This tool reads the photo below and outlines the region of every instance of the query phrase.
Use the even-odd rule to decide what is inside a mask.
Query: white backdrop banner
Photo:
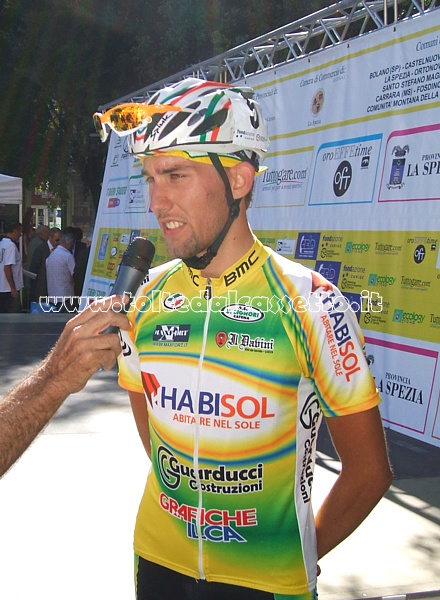
[[[440,9],[427,14],[360,37],[246,79],[255,91],[268,123],[271,145],[265,163],[268,169],[257,178],[255,197],[248,216],[253,228],[262,241],[288,257],[317,270],[338,285],[354,309],[365,334],[370,365],[383,398],[381,409],[384,425],[440,447],[439,391],[440,311],[438,299],[440,286],[439,224],[440,220]],[[127,154],[123,141],[112,134],[84,293],[92,297],[110,293],[121,255],[134,235],[145,235],[157,246],[155,264],[167,260],[165,245],[149,207],[148,193],[141,174],[141,164]]]

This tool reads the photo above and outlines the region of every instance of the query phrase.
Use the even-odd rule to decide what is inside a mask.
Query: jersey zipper
[[[198,493],[197,519],[196,526],[198,542],[198,567],[200,579],[204,580],[205,576],[203,564],[203,545],[201,519],[203,504],[203,498],[201,486],[201,482],[199,476],[199,440],[200,428],[199,411],[199,403],[197,400],[195,414],[196,419],[195,426],[195,438],[193,462],[197,485]],[[205,356],[212,300],[212,294],[211,279],[208,278],[205,290],[206,308],[206,312],[203,330],[202,345],[198,365],[197,388],[196,398],[199,398],[201,387],[201,381],[203,369],[203,364]]]

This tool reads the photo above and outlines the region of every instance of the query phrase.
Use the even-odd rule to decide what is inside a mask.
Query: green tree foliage
[[[79,171],[97,203],[106,147],[89,136],[93,131],[91,115],[101,105],[223,52],[326,6],[331,1],[267,0],[127,0],[31,0],[0,0],[0,91],[2,102],[0,114],[0,172],[22,177],[30,190],[49,181],[49,188],[66,198],[69,168]]]

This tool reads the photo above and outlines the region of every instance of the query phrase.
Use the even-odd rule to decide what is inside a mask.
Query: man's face
[[[17,228],[12,231],[10,235],[11,239],[15,242],[18,242],[22,234],[22,228]]]
[[[49,240],[52,245],[52,246],[56,247],[59,245],[61,237],[61,232],[57,232],[52,235],[49,235]]]
[[[156,156],[144,158],[144,174],[149,187],[151,206],[163,233],[169,255],[173,258],[187,258],[204,253],[221,231],[228,217],[228,210],[223,182],[214,167],[183,158],[168,156]]]

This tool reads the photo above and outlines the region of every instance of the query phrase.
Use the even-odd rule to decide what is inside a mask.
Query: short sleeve
[[[310,294],[308,310],[304,315],[303,324],[306,331],[305,339],[307,340],[306,348],[309,376],[320,401],[321,407],[325,416],[340,416],[363,411],[376,406],[381,400],[366,359],[363,335],[353,311],[339,290],[333,286],[332,290],[320,288]]]
[[[134,332],[133,321],[131,331],[120,331],[122,351],[118,359],[118,382],[120,386],[128,391],[143,393],[143,389],[139,357],[134,337]],[[129,312],[129,316],[133,314]]]

